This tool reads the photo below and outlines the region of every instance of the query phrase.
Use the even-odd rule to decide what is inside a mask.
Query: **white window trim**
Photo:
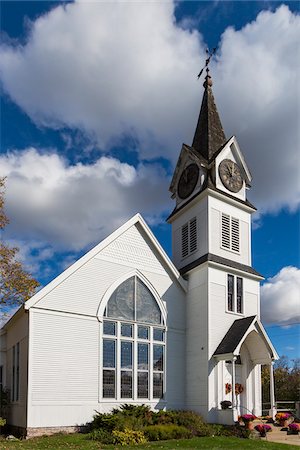
[[[122,403],[126,402],[135,403],[153,403],[158,402],[162,403],[166,402],[166,375],[167,341],[167,329],[166,322],[167,316],[166,309],[162,301],[157,292],[145,277],[137,269],[119,278],[106,292],[99,306],[97,315],[100,327],[99,334],[100,341],[99,358],[99,390],[98,401],[104,403]],[[135,321],[130,321],[121,319],[107,318],[104,314],[108,301],[113,293],[121,284],[133,276],[138,277],[145,285],[153,295],[161,312],[161,324],[153,324]],[[116,363],[115,372],[115,397],[111,398],[103,397],[103,339],[116,339],[116,350],[115,359]],[[121,353],[120,349],[122,340],[129,340],[134,343],[133,348],[133,398],[121,398],[121,383],[119,382],[121,373]],[[138,398],[137,393],[137,379],[138,373],[137,362],[138,352],[137,354],[138,342],[149,344],[149,361],[148,398]],[[153,372],[158,372],[153,370],[153,344],[157,344],[164,345],[163,387],[163,395],[161,398],[153,397]],[[108,321],[116,323],[116,336],[105,335],[103,332],[103,321]],[[133,325],[133,338],[121,336],[121,323],[127,323]],[[149,328],[149,335],[148,339],[142,339],[137,337],[138,324]],[[153,341],[153,329],[156,328],[164,330],[164,341]],[[98,316],[102,313],[102,317]]]
[[[104,317],[103,321],[113,322],[116,323],[116,336],[103,334],[103,322],[100,331],[100,336],[101,342],[99,360],[99,402],[110,403],[117,402],[115,403],[134,402],[138,403],[145,402],[165,402],[166,386],[166,348],[167,334],[166,327],[162,325],[150,324],[120,320],[116,320]],[[110,339],[116,341],[115,354],[115,360],[116,364],[115,371],[115,397],[108,398],[103,396],[103,339]],[[133,367],[132,371],[133,375],[133,385],[132,390],[133,394],[132,398],[125,398],[121,397],[121,385],[120,381],[122,368],[121,367],[121,341],[129,341],[133,343]],[[138,376],[138,343],[145,343],[149,345],[148,361],[149,365],[148,376],[148,398],[138,397],[138,388],[137,384]],[[153,344],[163,345],[164,349],[164,361],[163,371],[159,371],[153,370]],[[161,398],[153,397],[153,373],[163,373],[163,395]],[[121,336],[121,323],[127,323],[133,325],[133,337],[129,337]],[[149,339],[142,339],[137,337],[137,331],[139,325],[145,326],[149,328]],[[157,341],[153,339],[153,328],[158,328],[164,330],[164,341]]]
[[[221,211],[220,226],[220,248],[228,252],[239,255],[241,254],[241,220],[236,217],[234,217],[229,214],[222,212]],[[232,246],[232,222],[233,220],[237,220],[239,225],[239,237],[238,235],[239,241],[239,249],[238,251],[233,249]],[[229,219],[229,248],[225,246],[222,245],[222,238],[223,234],[222,219],[223,216],[227,216]]]
[[[244,278],[238,275],[236,275],[232,273],[227,273],[226,278],[226,295],[225,302],[226,300],[226,305],[225,309],[226,313],[231,314],[237,315],[243,317],[245,316],[245,312],[244,293]],[[233,310],[229,310],[228,307],[228,275],[233,276],[234,282],[233,280],[234,286],[233,307]],[[241,278],[242,280],[242,312],[237,312],[237,278]]]

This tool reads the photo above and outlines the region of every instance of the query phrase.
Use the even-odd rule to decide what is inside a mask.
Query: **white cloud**
[[[261,288],[261,311],[262,319],[266,324],[277,323],[283,325],[290,323],[300,323],[300,270],[295,267],[288,266],[283,268],[273,277],[268,279]]]
[[[181,142],[191,143],[200,103],[202,89],[195,77],[204,59],[204,46],[198,31],[191,32],[178,26],[174,18],[174,6],[172,2],[78,2],[57,7],[34,22],[25,46],[2,45],[0,52],[0,70],[3,87],[10,96],[37,123],[52,127],[76,127],[98,140],[100,146],[107,149],[128,133],[137,139],[141,158],[166,157],[175,162],[179,153]],[[228,28],[223,35],[217,60],[212,66],[215,96],[227,135],[236,134],[254,177],[251,199],[263,212],[274,212],[284,207],[295,209],[299,204],[300,191],[299,160],[299,94],[298,81],[300,73],[297,55],[299,38],[299,17],[290,12],[287,6],[281,6],[274,12],[262,11],[255,21],[238,31]],[[43,200],[36,198],[37,204]]]
[[[165,172],[160,166],[154,164],[140,165],[136,168],[113,158],[101,157],[94,164],[86,165],[79,163],[69,166],[66,161],[56,153],[40,154],[34,147],[23,151],[0,156],[1,173],[7,176],[6,209],[11,221],[8,231],[10,236],[22,236],[23,239],[31,242],[30,246],[40,254],[49,252],[48,244],[61,251],[65,249],[79,250],[94,242],[98,242],[137,212],[141,212],[152,221],[158,220],[163,212],[170,208],[167,188],[168,182]],[[28,251],[21,242],[25,259],[27,259]]]

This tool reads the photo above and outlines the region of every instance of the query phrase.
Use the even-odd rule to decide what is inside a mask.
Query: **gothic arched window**
[[[102,333],[103,337],[102,354],[102,397],[120,400],[125,399],[157,399],[163,397],[164,386],[165,330],[161,310],[154,296],[145,284],[136,276],[132,276],[117,287],[109,299],[104,312],[103,328]]]

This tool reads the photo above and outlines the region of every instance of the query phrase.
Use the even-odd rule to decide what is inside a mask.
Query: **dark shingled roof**
[[[224,354],[233,353],[253,321],[257,316],[251,316],[244,318],[235,320],[219,345],[214,354],[215,355],[220,355]]]
[[[192,147],[204,157],[207,161],[213,159],[217,151],[223,146],[226,141],[225,135],[217,109],[211,87],[212,83],[209,75],[208,75],[204,84],[205,91],[204,92],[199,116],[193,141]]]
[[[263,276],[250,266],[245,265],[220,256],[209,253],[207,253],[196,260],[187,265],[180,269],[180,274],[183,275],[194,268],[204,263],[205,262],[209,261],[224,265],[235,269],[239,270],[261,277]]]

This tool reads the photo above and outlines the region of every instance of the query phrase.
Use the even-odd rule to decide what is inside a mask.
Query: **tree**
[[[7,310],[13,307],[20,305],[33,295],[39,284],[23,267],[21,262],[16,259],[19,249],[16,247],[10,247],[2,239],[3,230],[9,222],[4,210],[5,198],[4,199],[5,189],[5,178],[0,178],[0,230],[1,234],[0,247],[0,306],[2,311]]]
[[[282,356],[279,360],[275,362],[274,367],[275,396],[277,401],[297,401],[299,398],[300,374],[300,359],[291,360],[291,362],[288,357]],[[268,403],[270,400],[270,390],[269,385],[270,379],[268,366],[262,366],[262,383],[263,403]]]

